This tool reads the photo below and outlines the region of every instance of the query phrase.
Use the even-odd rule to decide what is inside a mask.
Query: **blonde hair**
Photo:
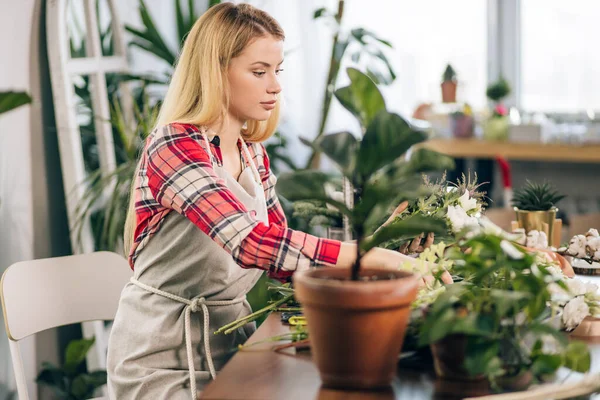
[[[228,2],[213,6],[198,19],[187,36],[180,54],[156,123],[156,128],[175,122],[206,126],[224,121],[229,105],[229,83],[227,77],[228,67],[232,59],[238,56],[253,40],[270,35],[279,40],[284,40],[284,33],[278,22],[267,13],[248,4],[235,4]],[[262,142],[274,134],[279,119],[280,103],[278,101],[269,118],[264,121],[249,120],[242,132],[243,139],[250,142]],[[132,183],[124,233],[124,253],[128,255],[133,244],[136,224],[135,207],[135,186],[141,165],[139,161]]]

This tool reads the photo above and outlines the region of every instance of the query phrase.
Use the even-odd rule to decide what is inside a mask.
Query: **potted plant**
[[[549,183],[545,182],[541,184],[535,183],[527,180],[526,185],[519,189],[515,190],[513,197],[512,204],[516,213],[517,223],[524,229],[526,234],[534,230],[544,232],[550,244],[554,234],[553,229],[556,218],[557,209],[556,204],[566,196],[561,194]]]
[[[358,118],[364,133],[360,141],[347,131],[323,136],[310,145],[330,158],[336,165],[344,177],[348,179],[358,195],[353,208],[329,196],[325,188],[326,184],[335,178],[321,171],[303,170],[280,175],[276,190],[290,201],[309,200],[322,201],[335,207],[348,218],[356,237],[357,249],[356,261],[351,269],[331,268],[310,269],[296,273],[293,277],[296,297],[302,305],[307,321],[313,354],[325,387],[370,388],[388,386],[396,371],[397,358],[403,342],[411,301],[416,297],[417,281],[413,274],[402,270],[361,269],[361,260],[369,250],[392,238],[403,235],[417,235],[423,232],[442,232],[446,229],[443,221],[421,216],[395,221],[377,230],[388,214],[388,210],[398,204],[399,200],[414,198],[425,192],[420,176],[421,172],[452,167],[452,159],[423,148],[414,151],[409,159],[402,158],[410,147],[425,140],[425,134],[413,129],[403,118],[386,110],[384,100],[375,83],[366,75],[349,67],[350,86],[336,90],[335,95],[342,105]],[[343,332],[343,340],[334,332]]]
[[[47,362],[43,362],[43,367],[36,380],[37,383],[50,387],[58,399],[72,400],[85,399],[89,399],[93,397],[97,389],[107,383],[107,374],[105,370],[99,370],[86,373],[84,363],[88,352],[94,343],[94,338],[89,339],[82,339],[71,341],[66,348],[64,358],[64,365],[60,366],[55,366]]]
[[[442,94],[442,103],[455,103],[456,101],[457,80],[457,76],[455,71],[450,64],[447,64],[443,74],[441,86]]]
[[[502,103],[502,99],[506,97],[510,93],[511,89],[507,81],[501,76],[499,80],[489,85],[486,91],[486,95],[494,104],[492,114],[488,120],[484,123],[483,130],[484,130],[483,135],[486,140],[494,140],[503,141],[507,139],[509,127],[508,112],[506,108]]]
[[[434,359],[434,366],[439,377],[464,380],[473,379],[488,379],[493,388],[515,389],[527,386],[535,379],[542,379],[553,374],[561,365],[581,373],[590,369],[590,354],[585,343],[571,342],[561,330],[560,320],[552,317],[552,285],[567,290],[568,286],[555,270],[535,256],[513,245],[501,235],[480,232],[464,236],[457,247],[450,248],[445,256],[453,262],[453,272],[461,281],[447,287],[424,312],[424,321],[420,329],[420,345],[430,345]]]

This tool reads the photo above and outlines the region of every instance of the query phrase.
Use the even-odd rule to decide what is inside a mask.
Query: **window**
[[[598,20],[600,13],[600,2],[593,0],[526,0],[521,2],[522,65],[521,70],[521,107],[527,111],[568,112],[587,110],[600,110],[600,76],[596,68],[600,63],[600,53],[596,49],[595,41],[600,35],[600,24]]]
[[[487,56],[487,2],[468,0],[431,0],[392,2],[385,0],[372,0],[368,2],[354,0],[346,3],[344,22],[345,28],[363,27],[392,43],[395,49],[386,52],[397,74],[396,81],[388,87],[383,89],[389,109],[410,116],[418,104],[425,102],[441,102],[440,86],[442,75],[447,63],[451,63],[457,73],[459,82],[457,97],[458,102],[467,102],[477,109],[483,108],[486,104],[485,91],[487,76],[486,70]]]

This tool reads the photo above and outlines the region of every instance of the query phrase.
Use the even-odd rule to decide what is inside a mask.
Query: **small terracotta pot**
[[[314,359],[325,387],[349,389],[367,389],[384,388],[390,385],[396,373],[397,361],[403,342],[410,312],[410,304],[416,297],[418,286],[417,278],[409,272],[378,269],[362,269],[361,277],[376,277],[378,280],[350,281],[350,269],[332,268],[318,268],[295,273],[293,277],[296,297],[303,306]]]
[[[445,337],[437,342],[430,345],[433,357],[435,371],[437,376],[444,379],[466,381],[477,381],[486,378],[482,375],[478,375],[474,376],[470,375],[464,366],[465,357],[467,342],[467,336],[459,334],[453,334]]]
[[[453,81],[445,81],[441,83],[442,97],[442,102],[445,103],[455,103],[456,99],[457,83]]]

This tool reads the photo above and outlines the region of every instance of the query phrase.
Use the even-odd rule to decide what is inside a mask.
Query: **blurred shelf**
[[[496,142],[473,139],[443,139],[437,138],[425,142],[423,146],[441,153],[446,154],[455,158],[494,158],[500,155],[510,160],[543,161],[567,162],[576,163],[600,163],[600,145],[595,144],[583,145],[553,144],[529,143],[501,142]]]

